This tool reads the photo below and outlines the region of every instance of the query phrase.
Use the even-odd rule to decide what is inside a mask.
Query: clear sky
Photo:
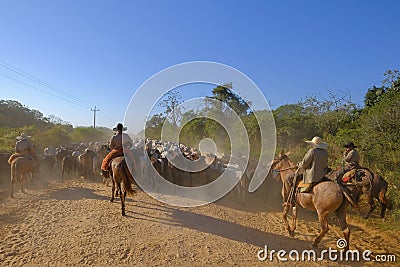
[[[249,76],[260,88],[273,108],[289,103],[293,103],[313,94],[323,98],[327,96],[327,88],[333,91],[348,91],[353,101],[361,105],[367,89],[374,85],[380,85],[386,69],[400,69],[400,24],[399,19],[400,1],[196,1],[94,1],[0,0],[0,98],[17,100],[28,107],[40,110],[47,116],[52,114],[75,125],[92,125],[93,115],[90,108],[99,107],[97,125],[111,127],[124,119],[125,111],[135,90],[150,77],[159,71],[174,64],[197,60],[218,62],[232,66]],[[45,86],[9,69],[15,67],[53,86]]]

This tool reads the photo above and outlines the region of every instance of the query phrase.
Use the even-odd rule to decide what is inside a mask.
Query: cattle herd
[[[209,183],[218,178],[222,172],[229,169],[233,174],[242,177],[235,190],[236,194],[244,201],[245,190],[249,180],[249,175],[241,175],[252,173],[249,168],[253,168],[254,164],[249,163],[245,172],[242,171],[245,164],[240,157],[234,157],[226,156],[221,153],[214,154],[209,152],[200,151],[196,148],[191,148],[181,144],[170,142],[162,142],[158,140],[140,139],[134,142],[130,149],[135,160],[135,167],[133,171],[133,177],[145,177],[146,181],[154,190],[158,190],[156,181],[152,175],[149,175],[149,168],[154,168],[161,177],[177,185],[191,187],[204,185]],[[59,179],[62,181],[67,178],[80,177],[108,184],[108,180],[100,176],[101,171],[100,167],[103,159],[110,151],[107,144],[102,144],[99,142],[90,142],[86,144],[84,143],[60,146],[56,148],[52,147],[47,147],[43,150],[43,154],[39,156],[40,161],[32,176],[34,180],[36,176],[45,176],[51,179]],[[7,161],[10,156],[10,153],[0,153],[0,172],[1,177],[0,185],[6,187],[10,179],[10,166]],[[189,171],[186,167],[196,170]],[[173,161],[178,164],[172,164]]]

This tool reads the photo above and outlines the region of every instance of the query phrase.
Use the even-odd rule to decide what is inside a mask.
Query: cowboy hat
[[[118,123],[116,127],[113,128],[113,131],[126,131],[127,129],[127,127],[123,127],[123,124],[122,123]]]
[[[25,133],[21,133],[21,135],[16,137],[17,140],[24,140],[31,137],[31,136],[26,135]]]
[[[355,148],[358,146],[355,146],[353,142],[347,142],[343,147],[348,148],[352,148],[350,147]]]
[[[328,144],[324,142],[322,142],[322,139],[320,137],[316,136],[310,141],[305,141],[306,143],[311,145],[316,148],[325,149],[325,151],[328,147]]]

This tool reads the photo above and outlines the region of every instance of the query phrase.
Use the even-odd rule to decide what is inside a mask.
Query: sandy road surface
[[[311,249],[311,243],[319,228],[315,214],[308,212],[301,212],[296,237],[290,239],[282,225],[280,212],[266,209],[265,203],[258,204],[252,199],[251,211],[235,204],[235,198],[231,195],[215,203],[195,208],[176,208],[158,202],[143,192],[139,192],[127,200],[127,216],[121,217],[119,199],[114,203],[109,202],[111,188],[97,182],[90,182],[80,179],[73,179],[63,183],[54,181],[38,183],[28,186],[26,195],[17,191],[15,200],[8,197],[8,188],[0,191],[0,266],[161,266],[202,266],[206,265],[239,266],[254,266],[289,265],[293,266],[294,262],[282,263],[275,256],[273,261],[258,261],[257,252],[267,244],[269,251],[283,249],[289,251],[295,249],[299,251]],[[351,241],[351,249],[370,250],[376,253],[388,253],[400,255],[399,234],[380,231],[369,227],[367,222],[354,217],[349,217],[352,232]],[[330,230],[321,243],[317,252],[330,247],[336,248],[336,240],[343,236],[333,217]],[[324,260],[320,262],[306,262],[306,265],[349,265],[349,263]],[[351,263],[356,266],[369,265],[374,263]],[[393,261],[384,265],[393,265]],[[400,264],[399,255],[396,263]],[[304,262],[298,263],[304,266]]]

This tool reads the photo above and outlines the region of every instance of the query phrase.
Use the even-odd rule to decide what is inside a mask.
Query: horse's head
[[[282,169],[291,167],[293,165],[290,160],[288,155],[284,153],[280,153],[278,158],[276,158],[272,161],[271,165],[271,169],[274,170],[280,170]]]

